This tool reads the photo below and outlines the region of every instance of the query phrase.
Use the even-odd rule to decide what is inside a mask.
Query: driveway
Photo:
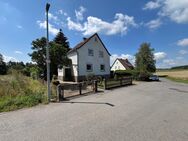
[[[0,141],[79,141],[188,141],[188,85],[172,82],[163,78],[161,82],[141,82],[135,85],[127,87],[119,88],[102,93],[85,96],[62,103],[54,103],[47,105],[43,105],[7,113],[0,113]]]

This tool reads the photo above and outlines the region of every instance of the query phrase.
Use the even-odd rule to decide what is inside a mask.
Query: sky
[[[111,55],[111,64],[117,58],[128,58],[134,65],[135,58],[134,56],[143,42],[148,42],[155,51],[154,52],[157,68],[166,68],[183,65],[188,65],[188,0],[122,0],[120,1],[110,0],[36,0],[0,0],[0,52],[3,56],[5,61],[17,61],[30,62],[31,58],[27,54],[32,52],[31,47],[31,42],[36,39],[46,36],[45,15],[45,6],[47,2],[51,4],[49,11],[49,26],[50,40],[52,40],[61,28],[70,43],[70,47],[74,47],[78,43],[82,41],[83,37],[88,37],[97,32]]]

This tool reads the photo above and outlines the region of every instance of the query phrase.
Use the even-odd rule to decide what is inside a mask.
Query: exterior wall
[[[72,60],[72,75],[74,76],[78,76],[78,59],[77,52],[72,52],[74,53],[68,54],[68,58]]]
[[[87,78],[86,75],[81,75],[83,76],[78,76],[74,77],[74,80],[77,82],[83,81],[88,79]],[[110,75],[96,75],[98,76],[102,76],[104,78],[110,78]]]
[[[78,70],[79,76],[85,76],[89,74],[100,75],[109,75],[110,73],[110,57],[106,50],[103,46],[101,42],[100,41],[97,36],[95,36],[89,40],[86,44],[76,51],[78,51],[78,62],[79,66]],[[87,71],[86,68],[86,64],[92,64],[93,66],[93,70],[91,71]],[[89,56],[88,53],[88,49],[92,49],[94,53],[94,55],[93,56]],[[105,65],[105,71],[101,71],[100,69],[100,65]],[[99,51],[103,51],[103,58],[100,58],[99,55]]]
[[[63,68],[61,69],[58,68],[58,80],[63,80],[64,76],[64,69]]]
[[[111,68],[111,71],[122,70],[126,70],[126,68],[121,64],[119,60],[116,60]]]

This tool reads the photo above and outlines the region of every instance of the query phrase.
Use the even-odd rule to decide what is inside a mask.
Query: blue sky
[[[61,28],[69,40],[71,47],[74,47],[77,43],[81,41],[83,37],[88,37],[94,33],[97,32],[111,54],[111,62],[118,57],[127,58],[132,62],[134,62],[134,56],[142,42],[147,42],[151,43],[151,47],[155,49],[155,57],[157,61],[157,67],[170,67],[180,65],[188,65],[188,0],[155,0],[151,1],[147,0],[131,0],[121,1],[97,0],[93,1],[89,0],[29,0],[0,0],[0,51],[6,61],[13,60],[26,62],[31,60],[27,54],[31,52],[31,42],[36,39],[45,36],[45,5],[48,1],[51,5],[49,12],[50,39],[52,40],[54,36],[59,30]]]

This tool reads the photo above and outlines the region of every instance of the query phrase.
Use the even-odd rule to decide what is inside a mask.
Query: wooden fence
[[[104,82],[104,89],[108,89],[118,87],[127,85],[131,85],[132,83],[132,79],[133,81],[132,77],[124,77],[126,78],[121,78],[116,80],[114,79],[105,79]]]
[[[76,96],[84,94],[93,92],[96,93],[97,91],[97,81],[94,81],[90,82],[82,82],[71,84],[59,84],[57,87],[57,101],[63,100],[64,98],[68,98],[74,96]]]

